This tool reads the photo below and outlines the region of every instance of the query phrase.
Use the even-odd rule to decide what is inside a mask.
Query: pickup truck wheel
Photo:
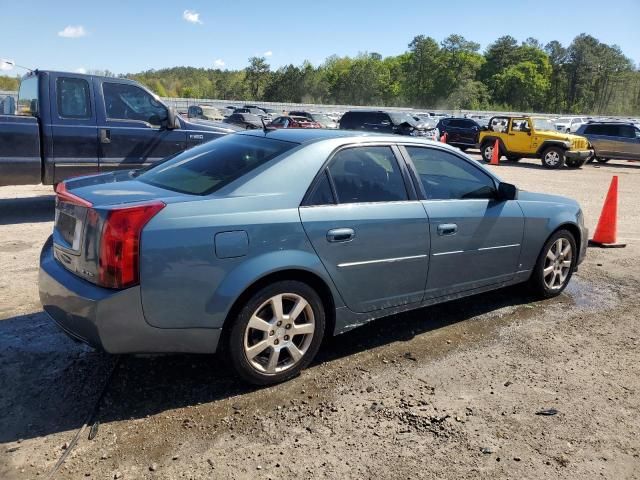
[[[540,253],[529,281],[529,287],[539,296],[543,298],[550,298],[559,295],[565,288],[569,282],[573,273],[577,260],[578,252],[574,236],[569,231],[562,229],[554,233],[546,242]]]
[[[550,147],[543,152],[542,157],[542,163],[544,167],[551,169],[557,169],[562,167],[565,163],[565,157],[564,152],[561,148],[557,147]]]
[[[288,380],[295,376],[313,360],[323,339],[325,326],[325,314],[322,301],[316,291],[307,284],[297,281],[279,281],[260,289],[249,298],[231,326],[225,347],[232,367],[243,380],[255,385],[270,385]]]
[[[513,162],[517,162],[521,160],[523,158],[515,155],[507,155],[507,160]]]
[[[599,163],[605,163],[609,162],[610,159],[609,158],[595,157],[595,160]]]
[[[481,155],[484,162],[489,163],[490,163],[493,152],[493,147],[494,149],[495,142],[486,142],[482,144],[481,149]]]

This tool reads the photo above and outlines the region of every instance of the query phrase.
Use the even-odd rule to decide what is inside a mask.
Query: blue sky
[[[481,44],[483,48],[500,36],[508,34],[520,40],[532,36],[545,43],[555,38],[566,45],[579,33],[586,32],[609,44],[617,44],[636,64],[640,63],[640,0],[619,0],[610,3],[602,0],[560,1],[537,0],[495,1],[472,0],[442,1],[422,0],[403,2],[396,0],[341,1],[331,0],[310,1],[200,0],[180,1],[115,0],[105,1],[0,0],[0,56],[30,67],[65,70],[90,69],[108,69],[119,74],[175,66],[244,68],[250,56],[265,55],[273,68],[290,63],[299,64],[306,59],[317,65],[330,55],[355,55],[362,51],[377,52],[385,56],[403,53],[414,36],[420,34],[431,36],[440,41],[453,32]],[[0,74],[23,74],[23,70],[1,71]]]

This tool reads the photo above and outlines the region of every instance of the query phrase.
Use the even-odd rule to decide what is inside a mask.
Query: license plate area
[[[64,248],[77,253],[80,249],[83,220],[86,211],[78,211],[79,207],[60,202],[56,210],[54,234],[54,242]]]

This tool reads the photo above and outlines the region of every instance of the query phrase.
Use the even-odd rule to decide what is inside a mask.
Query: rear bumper
[[[579,160],[586,159],[593,155],[593,150],[585,150],[581,151],[566,151],[565,153],[565,157],[569,159],[577,159]]]
[[[43,247],[40,258],[39,285],[40,299],[44,310],[56,323],[68,335],[93,347],[113,354],[136,353],[215,353],[220,337],[221,329],[166,329],[153,327],[146,322],[142,309],[139,285],[123,290],[110,290],[93,285],[68,271],[53,258],[53,242],[51,236]]]

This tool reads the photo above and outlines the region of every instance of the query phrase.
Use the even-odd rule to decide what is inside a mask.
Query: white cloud
[[[214,65],[215,67],[220,69],[225,67],[225,62],[221,59],[217,59],[214,61]]]
[[[271,57],[273,54],[274,53],[270,50],[269,50],[263,53],[264,58],[265,57]]]
[[[87,32],[82,25],[74,26],[69,25],[62,30],[58,32],[58,36],[66,38],[78,38],[86,36]]]
[[[183,13],[183,19],[187,21],[187,22],[200,24],[204,23],[199,19],[200,15],[198,12],[191,10],[185,10]]]
[[[13,60],[5,59],[0,59],[0,71],[10,71],[14,68],[14,64]]]
[[[85,74],[87,73],[87,69],[83,67],[80,67],[76,69],[75,70],[76,73]]]

